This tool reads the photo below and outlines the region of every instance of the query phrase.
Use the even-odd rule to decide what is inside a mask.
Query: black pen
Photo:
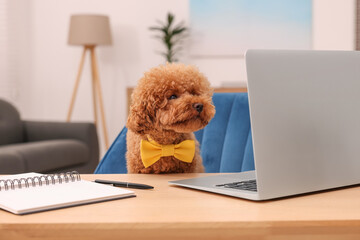
[[[134,183],[124,182],[115,181],[107,180],[96,179],[95,182],[98,183],[106,184],[110,184],[116,187],[124,187],[128,188],[143,189],[152,189],[155,187],[143,184]]]

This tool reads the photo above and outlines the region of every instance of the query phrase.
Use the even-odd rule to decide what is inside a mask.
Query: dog
[[[169,63],[150,69],[139,81],[131,96],[131,101],[130,110],[126,126],[128,127],[127,140],[127,150],[126,155],[128,173],[181,173],[204,172],[204,168],[200,154],[199,145],[193,132],[205,127],[213,117],[215,113],[215,108],[212,102],[212,97],[213,91],[207,78],[194,66],[177,63]]]

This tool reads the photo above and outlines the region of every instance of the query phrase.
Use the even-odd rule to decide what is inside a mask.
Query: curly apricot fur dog
[[[128,130],[127,137],[127,152],[126,154],[128,173],[177,173],[204,172],[198,143],[193,132],[205,127],[213,117],[215,113],[215,108],[212,103],[212,89],[207,79],[196,67],[179,64],[168,64],[150,69],[139,81],[138,86],[133,90],[132,99],[127,125]],[[147,140],[150,138],[162,145],[177,144],[185,140],[195,140],[196,144],[194,160],[190,163],[183,162],[172,156],[161,157],[159,161],[150,166],[145,168],[141,160],[140,149],[140,144],[141,140]]]

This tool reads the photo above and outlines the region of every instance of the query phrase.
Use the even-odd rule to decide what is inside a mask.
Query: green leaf
[[[158,30],[163,31],[163,28],[157,27],[149,27],[149,30]]]
[[[154,37],[161,40],[165,46],[166,52],[161,52],[160,54],[165,57],[168,62],[178,61],[175,57],[175,56],[182,48],[178,46],[181,42],[180,40],[184,38],[184,32],[186,35],[187,29],[183,21],[178,24],[175,25],[175,17],[172,13],[168,13],[167,15],[166,22],[164,23],[158,20],[155,21],[160,25],[156,26],[152,26],[148,29],[152,31],[156,31],[160,34],[153,36]]]
[[[168,22],[168,26],[172,26],[171,25],[174,19],[174,15],[170,13],[168,13],[168,17],[167,18]]]
[[[184,27],[182,28],[174,29],[172,32],[173,35],[176,35],[181,33],[185,31],[187,29]]]

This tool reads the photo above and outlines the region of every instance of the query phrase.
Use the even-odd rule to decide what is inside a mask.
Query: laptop
[[[254,171],[226,174],[174,181],[169,184],[252,200],[265,200],[329,189],[360,184],[360,52],[352,51],[275,50],[247,50],[245,57],[248,80],[248,92],[255,167]]]

